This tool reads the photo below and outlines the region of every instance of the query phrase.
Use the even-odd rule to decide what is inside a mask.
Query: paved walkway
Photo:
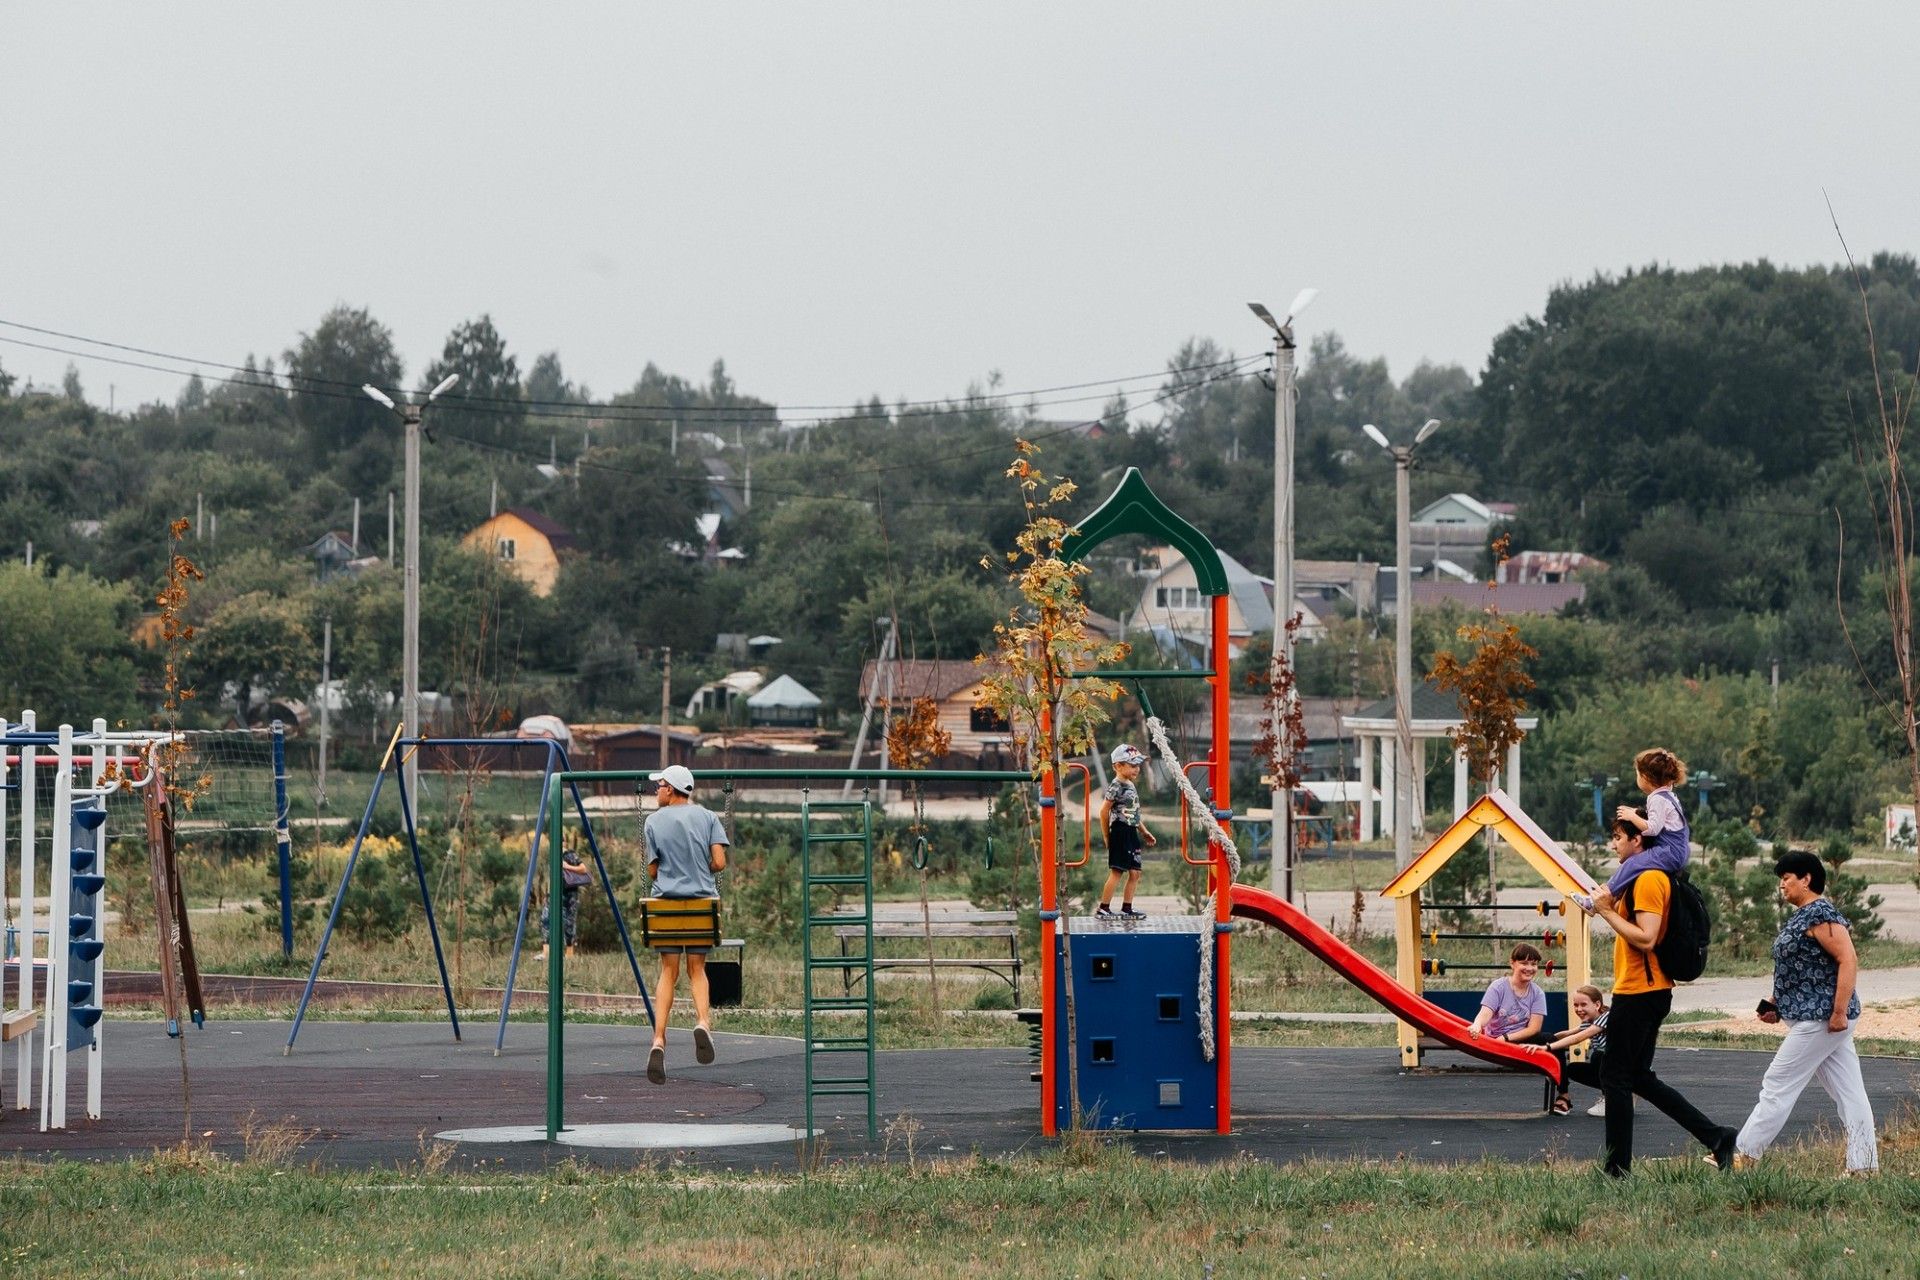
[[[542,1027],[511,1027],[504,1056],[494,1057],[490,1035],[454,1043],[444,1022],[310,1022],[286,1058],[287,1022],[219,1019],[188,1035],[194,1103],[191,1129],[223,1153],[244,1154],[247,1133],[285,1124],[309,1135],[296,1158],[352,1167],[409,1165],[421,1157],[423,1135],[543,1123],[545,1051]],[[1392,1049],[1240,1048],[1234,1054],[1234,1133],[1119,1132],[1111,1137],[1147,1156],[1218,1161],[1244,1155],[1281,1164],[1311,1157],[1460,1162],[1595,1156],[1602,1122],[1582,1114],[1593,1093],[1577,1086],[1575,1114],[1558,1118],[1542,1112],[1542,1081],[1531,1075],[1436,1066],[1403,1073]],[[670,1039],[667,1084],[651,1086],[645,1078],[641,1027],[578,1024],[568,1027],[565,1097],[569,1124],[614,1126],[664,1135],[651,1151],[515,1142],[459,1142],[451,1165],[533,1170],[570,1157],[601,1165],[626,1165],[667,1154],[696,1167],[793,1171],[799,1154],[789,1132],[804,1121],[800,1046],[791,1039],[718,1034],[718,1062],[698,1068],[686,1033]],[[888,1051],[878,1057],[878,1115],[896,1134],[868,1142],[860,1099],[825,1099],[815,1119],[826,1135],[825,1159],[907,1159],[902,1116],[917,1123],[913,1147],[920,1160],[1004,1155],[1045,1148],[1027,1053],[1019,1048]],[[178,1142],[182,1131],[179,1051],[159,1024],[108,1020],[103,1120],[85,1121],[77,1072],[70,1131],[43,1135],[26,1112],[0,1112],[0,1153],[122,1159]],[[1721,1123],[1738,1124],[1752,1107],[1769,1053],[1668,1048],[1660,1052],[1660,1074]],[[1912,1060],[1868,1058],[1863,1063],[1871,1099],[1882,1124],[1917,1101]],[[1638,1155],[1693,1160],[1700,1149],[1673,1123],[1644,1107],[1635,1134]],[[1786,1135],[1806,1139],[1834,1121],[1831,1105],[1815,1090],[1797,1108]],[[712,1124],[746,1145],[697,1145],[684,1129]]]

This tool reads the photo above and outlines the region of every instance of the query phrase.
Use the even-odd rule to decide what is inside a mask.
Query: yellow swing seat
[[[718,898],[653,898],[640,900],[641,943],[646,948],[715,947],[721,945]]]

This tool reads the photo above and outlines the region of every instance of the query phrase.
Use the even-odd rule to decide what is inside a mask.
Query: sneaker
[[[714,1042],[710,1031],[705,1027],[696,1025],[693,1032],[696,1060],[701,1065],[711,1064],[715,1058]]]
[[[1116,914],[1108,904],[1102,903],[1098,907],[1095,913],[1095,917],[1101,919],[1111,919],[1116,918]]]
[[[1120,914],[1125,918],[1134,919],[1144,919],[1146,913],[1135,910],[1132,904],[1123,904]]]
[[[1595,913],[1595,900],[1590,896],[1579,893],[1568,895],[1584,912],[1591,915]]]
[[[1586,1112],[1587,1115],[1597,1117],[1604,1117],[1606,1113],[1606,1105],[1604,1096],[1595,1102]]]
[[[658,1085],[666,1082],[666,1076],[664,1062],[664,1047],[655,1044],[650,1051],[646,1071],[647,1077],[651,1083]]]

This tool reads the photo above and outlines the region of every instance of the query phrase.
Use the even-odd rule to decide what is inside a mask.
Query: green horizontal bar
[[[1154,679],[1212,679],[1217,673],[1212,671],[1187,669],[1161,669],[1127,670],[1114,669],[1072,672],[1070,678],[1076,679],[1099,678],[1121,680]]]
[[[1034,782],[1031,772],[1006,770],[802,769],[697,769],[692,771],[696,780],[717,781],[740,780],[893,781],[899,782],[922,781]],[[636,781],[650,779],[657,770],[576,770],[556,773],[553,778],[563,782]]]

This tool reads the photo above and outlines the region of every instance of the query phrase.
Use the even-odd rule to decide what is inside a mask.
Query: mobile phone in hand
[[[1769,998],[1764,998],[1758,1002],[1756,1013],[1763,1016],[1769,1014],[1773,1014],[1777,1013],[1777,1007],[1773,1001]]]

